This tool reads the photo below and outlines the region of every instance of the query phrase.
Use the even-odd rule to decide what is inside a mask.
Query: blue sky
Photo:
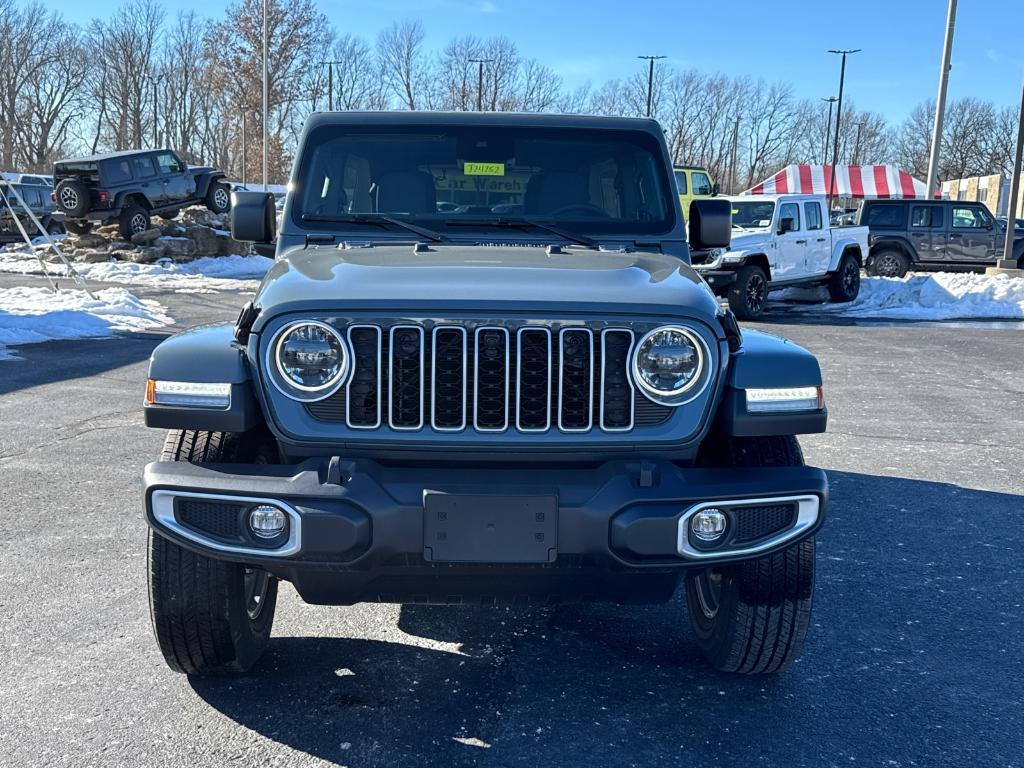
[[[664,54],[673,66],[792,82],[798,97],[825,97],[837,91],[839,58],[825,52],[830,48],[863,48],[848,61],[846,93],[860,108],[878,111],[894,122],[902,120],[918,102],[935,96],[947,5],[946,0],[807,0],[803,2],[760,0],[635,0],[631,2],[544,0],[319,0],[318,5],[338,31],[356,33],[372,39],[378,30],[397,19],[418,18],[424,23],[430,46],[441,47],[451,36],[503,34],[514,40],[525,55],[538,58],[556,70],[570,87],[627,75],[641,66],[636,54]],[[1024,0],[959,0],[949,95],[954,98],[971,95],[1005,105],[1017,105],[1024,74],[1024,56],[1019,45],[1024,28]],[[206,15],[219,14],[228,4],[219,0],[164,0],[169,11],[187,8]],[[94,4],[59,0],[53,5],[71,20],[86,21],[97,12]]]

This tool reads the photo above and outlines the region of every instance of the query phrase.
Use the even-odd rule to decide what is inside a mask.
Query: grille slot
[[[739,543],[751,542],[774,534],[789,528],[795,523],[798,507],[795,503],[780,504],[734,508],[733,515],[736,525],[734,542]]]
[[[375,326],[365,325],[350,326],[348,335],[353,354],[354,371],[351,379],[346,388],[346,399],[347,403],[346,422],[352,428],[375,428],[381,425],[381,329]]]
[[[550,330],[545,328],[520,328],[517,334],[517,386],[516,395],[517,429],[526,432],[542,432],[548,430],[551,424],[552,352],[552,336]]]
[[[392,428],[398,430],[413,430],[421,428],[424,422],[424,332],[422,326],[393,326],[390,333],[389,408],[389,423]]]
[[[458,431],[466,427],[467,388],[467,334],[465,328],[443,326],[435,328],[432,335],[431,376],[431,426],[438,431]]]
[[[509,421],[509,390],[510,368],[509,333],[506,328],[496,327],[481,327],[476,330],[475,341],[474,423],[477,430],[485,432],[500,432],[507,429]]]
[[[348,384],[329,397],[303,406],[311,417],[323,423],[343,423],[352,429],[369,430],[386,426],[396,430],[417,430],[426,427],[437,432],[474,431],[500,433],[511,428],[521,433],[542,433],[557,429],[568,433],[623,432],[665,424],[675,409],[649,401],[632,383],[629,367],[636,334],[628,328],[605,328],[600,331],[574,325],[567,327],[533,325],[511,326],[453,322],[436,325],[402,324],[391,326],[352,324],[346,329],[354,369]]]
[[[563,329],[559,335],[559,346],[560,350],[558,424],[561,430],[569,432],[581,432],[588,431],[592,425],[593,393],[593,333],[588,329]]]
[[[634,414],[634,402],[633,391],[629,378],[630,354],[634,340],[632,331],[624,330],[604,330],[601,336],[601,348],[600,425],[602,429],[609,431],[627,431],[633,428]]]

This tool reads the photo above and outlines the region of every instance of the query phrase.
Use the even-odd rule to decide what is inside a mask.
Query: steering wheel
[[[549,215],[556,217],[562,214],[572,211],[579,211],[585,214],[590,214],[589,218],[609,218],[609,214],[604,210],[594,205],[582,203],[567,205],[550,212]],[[588,219],[588,216],[583,217]]]

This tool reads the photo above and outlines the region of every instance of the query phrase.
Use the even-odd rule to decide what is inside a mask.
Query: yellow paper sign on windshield
[[[505,176],[505,167],[504,163],[470,162],[464,162],[464,174],[470,176],[474,175],[487,176]]]

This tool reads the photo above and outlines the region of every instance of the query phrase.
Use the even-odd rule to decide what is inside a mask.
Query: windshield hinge
[[[661,241],[634,241],[635,250],[655,250],[661,253],[662,249],[662,245]]]

